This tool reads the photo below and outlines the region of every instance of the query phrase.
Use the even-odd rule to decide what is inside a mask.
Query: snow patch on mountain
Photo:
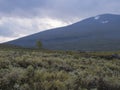
[[[101,23],[105,24],[109,22],[110,21],[105,20],[107,21],[102,21]]]
[[[95,16],[94,19],[96,20],[100,19],[100,16]]]

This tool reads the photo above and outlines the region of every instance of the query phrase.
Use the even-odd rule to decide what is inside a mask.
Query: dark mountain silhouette
[[[71,25],[65,27],[57,28],[45,31],[28,36],[12,41],[6,43],[10,44],[27,47],[36,47],[36,41],[40,40],[42,43],[44,48],[50,49],[61,50],[80,50],[91,51],[98,50],[102,51],[111,50],[119,50],[120,48],[120,15],[108,14],[102,14],[104,15],[99,15],[94,17],[88,18],[86,19]]]

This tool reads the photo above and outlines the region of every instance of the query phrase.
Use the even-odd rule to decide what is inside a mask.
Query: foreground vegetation
[[[119,58],[106,58],[104,57],[108,57],[112,54],[110,53],[100,53],[92,52],[94,53],[86,52],[88,53],[82,52],[69,52],[71,51],[66,52],[58,51],[36,50],[16,49],[1,49],[0,47],[0,90],[120,90],[120,62]]]

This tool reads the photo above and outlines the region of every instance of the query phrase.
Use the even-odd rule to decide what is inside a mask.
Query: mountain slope
[[[41,40],[43,44],[44,48],[62,50],[88,50],[86,51],[95,50],[116,50],[120,49],[120,15],[108,14],[102,14],[104,15],[100,15],[86,19],[80,22],[78,22],[74,24],[64,27],[53,29],[42,32],[25,37],[12,41],[6,43],[16,45],[27,47],[34,47],[36,46],[36,42],[37,40]]]

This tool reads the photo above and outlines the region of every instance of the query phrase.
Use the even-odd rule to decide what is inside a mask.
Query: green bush
[[[120,90],[120,60],[118,59],[114,59],[108,60],[104,58],[95,58],[100,55],[98,53],[78,53],[70,51],[64,52],[54,51],[44,51],[32,50],[20,49],[2,50],[1,48],[0,53],[0,90],[93,90],[91,89],[98,90]],[[87,57],[86,56],[86,55],[90,55],[91,54],[91,56]],[[94,58],[93,55],[94,55],[96,56]]]

